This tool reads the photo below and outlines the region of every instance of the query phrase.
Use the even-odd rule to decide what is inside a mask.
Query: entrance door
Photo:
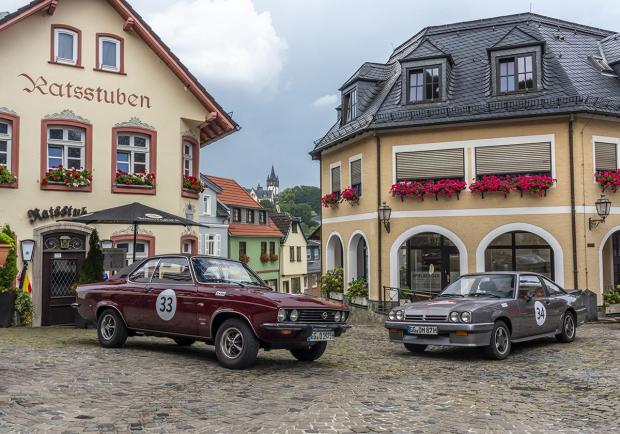
[[[42,325],[46,326],[53,325],[65,325],[74,323],[76,314],[71,305],[75,300],[75,295],[71,289],[72,285],[77,282],[80,268],[85,258],[85,236],[73,233],[56,233],[44,237],[43,247],[42,286]]]

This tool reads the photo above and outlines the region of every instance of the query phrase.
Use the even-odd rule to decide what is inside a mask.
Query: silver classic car
[[[571,342],[575,339],[577,326],[585,323],[586,311],[580,291],[568,292],[544,276],[527,272],[489,272],[464,275],[449,285],[435,298],[400,306],[390,311],[385,326],[389,331],[389,339],[394,342],[403,343],[406,349],[412,352],[424,351],[428,345],[474,347],[483,347],[490,357],[498,360],[505,359],[510,353],[511,343],[553,336],[561,342]]]

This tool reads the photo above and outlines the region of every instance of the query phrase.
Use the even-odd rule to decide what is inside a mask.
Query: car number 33
[[[175,291],[171,289],[166,289],[159,294],[156,301],[155,305],[155,309],[158,315],[162,320],[167,321],[171,320],[174,316],[176,312],[177,304],[177,300]]]

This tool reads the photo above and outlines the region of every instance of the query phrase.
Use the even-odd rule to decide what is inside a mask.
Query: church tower
[[[278,197],[279,193],[279,177],[276,175],[275,170],[273,165],[272,164],[271,172],[268,176],[267,179],[267,183],[266,181],[267,188],[272,194],[274,198],[274,199]]]

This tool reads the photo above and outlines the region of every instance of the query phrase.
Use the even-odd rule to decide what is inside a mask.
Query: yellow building
[[[301,218],[294,217],[287,213],[273,213],[270,217],[283,235],[280,242],[280,292],[299,294],[308,292],[308,277],[307,240],[301,227]]]
[[[0,222],[11,224],[19,240],[34,239],[37,243],[31,269],[36,325],[71,322],[73,313],[69,307],[68,289],[84,257],[90,228],[83,225],[57,222],[61,218],[129,203],[137,202],[184,217],[198,218],[198,192],[190,188],[190,176],[198,177],[200,148],[238,129],[236,124],[125,0],[39,0],[0,18],[0,50],[4,59],[0,66],[0,162],[4,174],[0,187]],[[197,249],[198,233],[179,227],[145,227],[138,234],[137,256],[166,252],[193,251]],[[119,247],[129,249],[128,258],[132,257],[131,228],[101,224],[98,228],[101,239],[110,239]]]
[[[395,49],[386,64],[364,63],[342,87],[342,105],[337,108],[338,120],[310,153],[321,163],[321,190],[327,205],[322,214],[323,270],[343,266],[346,283],[362,275],[369,281],[371,301],[386,300],[396,292],[391,287],[435,292],[466,272],[524,269],[545,274],[567,288],[590,289],[601,296],[603,289],[620,284],[620,209],[614,187],[608,185],[604,195],[612,202],[609,216],[601,223],[595,205],[604,185],[597,175],[619,180],[618,145],[620,141],[620,40],[612,32],[529,13],[426,28]],[[381,209],[390,212],[389,223],[381,220]]]

